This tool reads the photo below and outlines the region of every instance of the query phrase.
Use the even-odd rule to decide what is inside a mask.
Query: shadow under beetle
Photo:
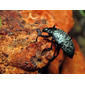
[[[66,32],[63,31],[64,30],[58,29],[54,26],[52,28],[45,28],[42,30],[42,32],[39,29],[37,31],[38,32],[38,37],[37,38],[40,36],[40,37],[44,37],[44,38],[52,37],[52,40],[49,40],[50,41],[52,42],[51,47],[43,50],[43,53],[44,51],[49,51],[52,50],[52,45],[53,45],[53,42],[55,44],[55,51],[51,60],[51,61],[54,60],[58,56],[60,48],[62,48],[63,51],[65,55],[66,54],[68,57],[72,58],[74,54],[75,49],[71,37]],[[41,35],[42,32],[45,32],[48,33],[48,35]],[[55,55],[57,50],[57,55]],[[48,39],[47,39],[48,40]]]

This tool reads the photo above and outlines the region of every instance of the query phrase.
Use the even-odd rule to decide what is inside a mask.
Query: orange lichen
[[[27,23],[33,24],[35,21],[39,21],[43,19],[46,20],[47,20],[46,26],[45,23],[43,26],[42,22],[38,22],[40,23],[40,27],[42,27],[42,28],[47,26],[50,27],[54,25],[55,25],[60,29],[61,29],[66,32],[68,33],[72,28],[72,27],[74,23],[72,16],[72,11],[70,10],[36,10],[28,11],[30,10],[26,10],[24,11],[20,11],[21,15],[22,15],[22,19]]]

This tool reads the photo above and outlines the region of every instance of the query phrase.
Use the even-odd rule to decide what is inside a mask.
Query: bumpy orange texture
[[[73,40],[75,47],[75,53],[72,59],[68,58],[69,57],[66,57],[64,63],[63,64],[62,73],[65,74],[85,74],[85,60],[83,55],[80,49],[78,44],[74,38]]]

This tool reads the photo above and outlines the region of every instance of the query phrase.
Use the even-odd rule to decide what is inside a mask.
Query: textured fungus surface
[[[48,11],[42,10],[44,11],[39,10],[29,11],[30,10],[16,11],[7,11],[3,10],[5,11],[0,11],[1,22],[0,33],[0,73],[4,74],[5,73],[38,73],[38,70],[40,68],[44,67],[48,63],[52,56],[54,52],[54,50],[44,52],[43,54],[42,52],[43,50],[50,47],[51,45],[51,43],[47,41],[40,37],[36,43],[36,39],[38,35],[36,29],[43,29],[45,27],[51,27],[55,24],[58,28],[60,28],[64,31],[68,33],[71,29],[73,25],[72,11]],[[57,64],[60,65],[60,63]],[[35,71],[36,69],[37,71]]]

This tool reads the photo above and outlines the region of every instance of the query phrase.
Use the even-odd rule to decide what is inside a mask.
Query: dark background
[[[80,48],[84,55],[85,57],[85,10],[75,10],[73,11],[74,23],[75,21],[74,26],[71,32],[72,35],[70,36],[73,36],[77,41],[80,47]]]

